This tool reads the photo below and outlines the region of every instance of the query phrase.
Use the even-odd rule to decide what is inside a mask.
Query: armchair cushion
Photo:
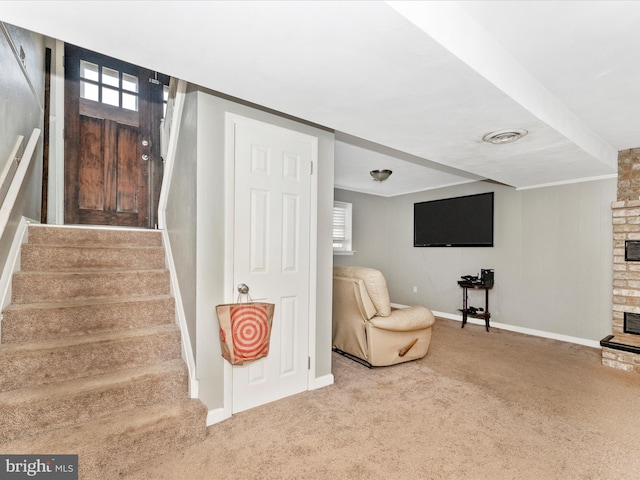
[[[336,266],[334,269],[334,276],[342,277],[355,278],[363,280],[370,299],[377,312],[377,315],[384,316],[389,316],[391,312],[390,300],[387,287],[386,281],[382,273],[378,270],[372,268],[353,266]]]
[[[377,316],[370,319],[371,325],[379,329],[394,331],[401,331],[406,332],[428,328],[434,324],[435,318],[430,310],[423,306],[415,306],[401,309],[394,309],[388,317],[383,317]]]

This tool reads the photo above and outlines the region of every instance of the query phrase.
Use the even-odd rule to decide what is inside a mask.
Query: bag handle
[[[243,303],[241,300],[242,295],[246,295],[248,301],[244,303],[250,303],[254,302],[249,293],[249,288],[246,284],[242,283],[237,286],[237,289],[239,293],[237,298],[236,303]]]

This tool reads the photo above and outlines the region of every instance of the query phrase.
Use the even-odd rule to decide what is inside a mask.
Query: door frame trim
[[[224,147],[225,217],[224,227],[225,233],[224,298],[224,303],[232,303],[236,301],[233,280],[234,226],[235,192],[234,156],[235,125],[256,126],[306,142],[311,144],[311,158],[312,166],[310,199],[309,252],[309,279],[308,344],[307,348],[310,364],[307,374],[307,390],[315,389],[316,348],[317,276],[317,251],[318,247],[317,234],[318,184],[318,154],[319,142],[318,137],[297,131],[290,128],[276,125],[226,111],[224,115],[225,127],[224,137],[225,141]],[[223,403],[223,418],[231,418],[233,409],[233,368],[229,362],[224,361]]]

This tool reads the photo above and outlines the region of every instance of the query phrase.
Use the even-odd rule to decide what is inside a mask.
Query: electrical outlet
[[[418,290],[417,286],[413,286],[413,293],[417,293],[418,291]]]

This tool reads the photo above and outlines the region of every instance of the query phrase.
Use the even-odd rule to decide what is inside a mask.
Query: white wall
[[[458,316],[462,301],[462,290],[456,283],[462,275],[479,273],[482,268],[495,269],[495,286],[490,293],[490,309],[493,322],[596,342],[611,332],[612,292],[612,233],[610,203],[616,198],[616,179],[611,179],[520,191],[497,184],[481,182],[397,197],[383,198],[340,190],[335,191],[336,200],[353,202],[355,256],[333,256],[336,265],[366,265],[381,269],[385,274],[393,302],[404,304],[423,304],[435,311]],[[413,206],[414,202],[486,192],[495,191],[494,248],[413,248]],[[484,300],[470,292],[470,305],[482,306]],[[418,287],[418,293],[413,293],[413,286]]]
[[[7,24],[2,24],[6,29],[0,28],[0,126],[2,133],[0,137],[0,169],[3,168],[17,135],[25,135],[25,145],[33,129],[41,127],[44,110],[44,41],[42,36]],[[21,47],[25,53],[25,68],[21,68],[21,62],[16,56]],[[13,51],[12,47],[18,51]]]
[[[42,130],[44,110],[44,41],[43,36],[3,23],[0,27],[0,171],[9,162],[15,160],[9,157],[17,136],[25,136],[20,156],[35,127]],[[37,220],[40,219],[42,155],[42,142],[40,138],[24,184],[10,217],[9,223],[0,241],[0,264],[4,265],[19,221],[22,216]],[[22,68],[19,54],[21,46],[25,54],[25,67]]]

